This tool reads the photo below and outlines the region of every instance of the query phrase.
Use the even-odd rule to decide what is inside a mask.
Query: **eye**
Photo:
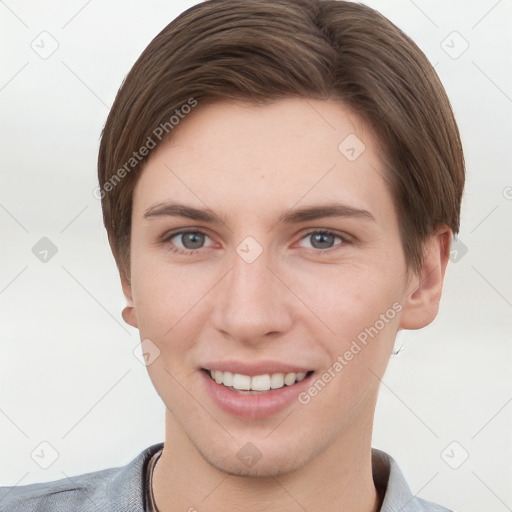
[[[176,233],[171,233],[164,237],[163,241],[170,244],[169,250],[181,254],[191,254],[199,249],[203,248],[206,239],[209,238],[204,232],[196,230],[189,230]]]
[[[178,232],[171,233],[162,237],[162,242],[169,244],[168,250],[180,254],[192,254],[205,247],[205,240],[211,238],[205,233],[198,230],[185,230]],[[301,241],[309,238],[310,242],[309,248],[327,253],[348,242],[348,235],[342,235],[330,230],[313,230],[301,237]]]
[[[321,250],[327,252],[345,243],[345,238],[335,232],[327,230],[314,230],[316,231],[311,231],[304,236],[301,240],[310,239],[311,249]],[[341,242],[335,244],[336,238]]]

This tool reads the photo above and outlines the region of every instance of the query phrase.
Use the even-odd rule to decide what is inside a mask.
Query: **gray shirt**
[[[163,443],[158,443],[144,450],[126,466],[98,471],[52,482],[31,484],[23,486],[0,487],[0,512],[69,512],[73,511],[88,512],[149,512],[148,504],[151,500],[148,483],[151,469],[158,457],[158,453],[163,447]],[[397,464],[392,457],[380,450],[372,449],[372,464],[373,476],[376,487],[384,498],[380,512],[452,512],[441,506],[413,496]]]

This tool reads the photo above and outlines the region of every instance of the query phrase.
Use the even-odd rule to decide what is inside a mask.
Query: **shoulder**
[[[134,512],[144,512],[144,493],[145,469],[149,460],[164,444],[160,443],[144,450],[127,465],[122,467],[108,469],[62,479],[52,482],[32,484],[21,486],[0,487],[0,511],[5,512],[67,512],[71,510],[79,510],[83,512],[119,510]]]
[[[121,472],[124,468],[113,468],[50,482],[0,488],[0,510],[7,512],[25,511],[24,512],[41,510],[56,511],[64,510],[65,507],[76,507],[81,510],[90,510],[86,507],[82,508],[89,500],[93,503],[100,501],[99,506],[104,502],[104,498],[100,498],[111,481]],[[95,509],[101,510],[100,506]]]
[[[381,495],[383,500],[380,512],[393,512],[397,511],[406,512],[452,512],[451,510],[432,502],[423,499],[413,495],[396,461],[388,454],[380,450],[372,448],[372,469],[375,485]]]

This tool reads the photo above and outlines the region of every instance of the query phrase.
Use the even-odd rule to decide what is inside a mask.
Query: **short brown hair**
[[[154,130],[164,126],[166,134],[157,143],[172,135],[172,122],[187,104],[224,100],[242,100],[259,103],[287,97],[300,97],[340,101],[356,113],[373,129],[383,149],[383,163],[387,170],[398,218],[405,258],[410,268],[417,270],[421,266],[424,242],[437,226],[445,224],[456,234],[459,228],[461,202],[465,173],[461,141],[449,100],[434,69],[417,45],[390,21],[369,7],[351,2],[326,0],[210,0],[194,6],[180,15],[157,35],[139,57],[118,92],[102,133],[98,162],[98,171],[104,222],[119,270],[129,279],[131,215],[133,191],[150,151],[132,161],[135,153],[155,139]]]

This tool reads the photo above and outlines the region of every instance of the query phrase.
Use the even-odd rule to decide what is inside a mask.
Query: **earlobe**
[[[401,329],[419,329],[431,323],[437,316],[445,272],[449,256],[452,231],[445,226],[430,237],[426,244],[422,268],[410,280],[409,289],[403,305],[403,310],[400,325]]]
[[[135,309],[133,306],[127,305],[122,311],[122,317],[125,322],[135,328],[138,328],[138,324]]]
[[[122,272],[120,274],[123,292],[127,302],[127,304],[122,312],[122,317],[125,322],[135,328],[138,328],[138,323],[136,314],[136,310],[134,304],[132,294],[132,290],[131,285],[127,276]]]

